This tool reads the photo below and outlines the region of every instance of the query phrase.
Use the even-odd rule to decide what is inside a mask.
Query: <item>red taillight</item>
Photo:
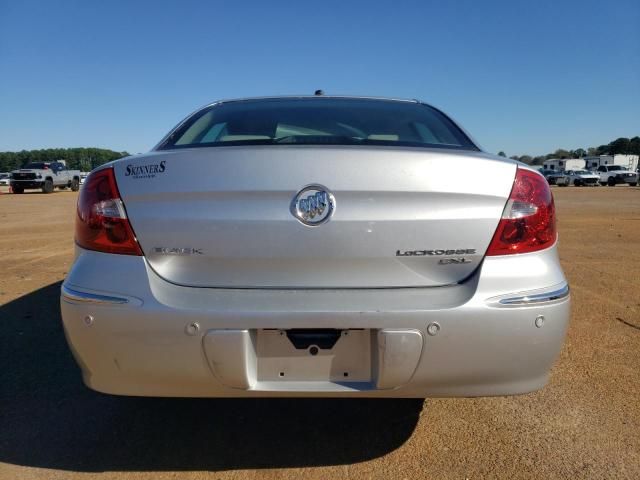
[[[518,168],[510,196],[504,209],[503,214],[486,254],[490,256],[525,253],[541,250],[552,246],[556,240],[555,210],[553,198],[548,184],[544,177],[537,173],[527,170]]]
[[[93,173],[88,176],[80,192],[77,209],[75,240],[80,247],[87,249],[110,253],[133,255],[143,255],[129,222],[117,186],[114,173],[112,168],[107,168]]]

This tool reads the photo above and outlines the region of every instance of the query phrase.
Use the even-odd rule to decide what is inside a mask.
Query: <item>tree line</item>
[[[109,149],[93,148],[49,148],[51,149],[29,150],[24,150],[17,152],[0,152],[0,172],[8,172],[22,167],[26,164],[32,162],[53,162],[59,160],[65,160],[68,168],[84,171],[89,171],[103,164],[129,155],[127,151],[121,152],[117,152]]]
[[[586,156],[612,155],[619,154],[629,154],[640,155],[640,136],[636,136],[632,138],[621,137],[605,145],[601,145],[597,147],[590,147],[586,149],[580,148],[574,150],[561,148],[545,155],[536,156],[526,155],[513,155],[510,158],[532,165],[542,165],[545,160],[553,158],[565,159],[570,158],[582,158]],[[501,151],[497,154],[506,157],[505,153]]]

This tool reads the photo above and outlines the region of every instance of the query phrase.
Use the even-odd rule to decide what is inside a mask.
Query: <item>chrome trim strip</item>
[[[66,300],[71,302],[98,305],[104,305],[125,304],[130,303],[128,299],[120,297],[115,297],[82,292],[71,289],[63,285],[61,288],[62,297]]]
[[[501,305],[510,306],[519,305],[517,306],[528,305],[532,305],[564,299],[569,296],[570,290],[568,284],[565,284],[564,286],[556,290],[548,292],[536,294],[515,297],[503,298],[497,302]]]

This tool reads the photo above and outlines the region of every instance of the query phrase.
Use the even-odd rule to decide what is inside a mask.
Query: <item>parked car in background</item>
[[[632,186],[637,186],[638,182],[638,173],[630,171],[627,167],[616,165],[600,165],[597,170],[599,174],[599,181],[601,185],[614,186],[618,184],[628,184]]]
[[[558,258],[555,208],[549,185],[538,172],[515,161],[483,152],[457,124],[442,112],[419,101],[317,96],[229,100],[203,107],[177,126],[151,152],[114,161],[91,172],[80,192],[76,215],[75,261],[61,288],[62,318],[67,339],[89,387],[110,394],[149,396],[248,397],[264,396],[381,397],[470,396],[521,394],[543,387],[563,342],[569,318],[569,289]],[[466,175],[451,175],[453,167]]]
[[[52,193],[56,187],[61,189],[68,188],[74,191],[78,191],[80,182],[80,172],[77,170],[68,170],[66,166],[63,162],[34,162],[26,165],[22,168],[11,173],[11,180],[10,182],[13,192],[17,194],[22,194],[25,189],[41,189],[43,193]]]
[[[3,186],[8,186],[10,183],[10,174],[8,173],[0,173],[0,185]]]
[[[564,186],[568,186],[570,182],[568,176],[564,172],[560,171],[554,171],[554,173],[548,174],[546,178],[549,184],[551,185]]]
[[[86,179],[89,174],[89,172],[80,172],[80,185],[84,184],[84,183]]]
[[[544,177],[550,185],[559,185],[564,186],[568,185],[568,179],[565,179],[562,171],[551,169],[547,169],[541,168],[537,170],[544,176]]]
[[[539,168],[538,170],[540,174],[541,174],[545,177],[544,178],[548,180],[548,176],[555,174],[556,172],[555,170],[549,169]]]
[[[575,186],[589,186],[587,185],[595,186],[599,185],[599,175],[594,173],[587,170],[569,170],[564,172],[564,173],[568,180],[568,183]]]

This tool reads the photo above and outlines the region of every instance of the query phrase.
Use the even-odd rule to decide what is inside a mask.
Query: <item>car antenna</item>
[[[315,89],[314,95],[317,96],[322,96],[324,95],[324,91],[320,89],[316,90]]]

